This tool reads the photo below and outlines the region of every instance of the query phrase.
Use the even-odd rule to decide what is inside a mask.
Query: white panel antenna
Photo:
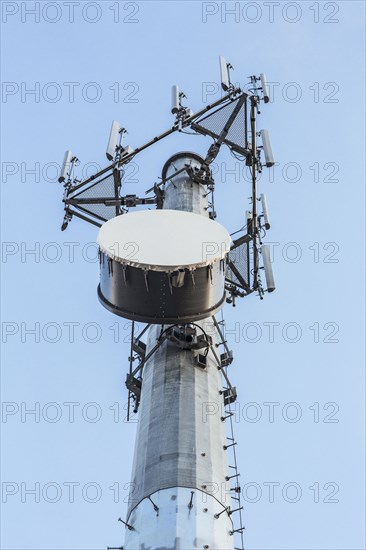
[[[229,73],[228,66],[231,65],[227,63],[225,58],[221,55],[219,58],[220,65],[221,81],[221,86],[224,91],[225,91],[229,90],[231,86],[230,85]]]
[[[171,103],[171,110],[172,114],[177,114],[180,110],[180,93],[178,85],[174,85],[173,84],[171,94],[172,92]]]
[[[109,161],[113,161],[115,157],[118,144],[119,144],[121,127],[119,123],[117,121],[113,121],[111,127],[109,139],[106,151],[106,156]]]
[[[268,88],[267,81],[265,73],[261,73],[260,75],[261,87],[262,87],[263,97],[264,103],[268,103],[270,100],[269,92]]]
[[[270,221],[268,211],[267,202],[265,194],[261,194],[260,198],[262,206],[263,217],[264,221],[264,226],[266,230],[269,230],[270,228]]]
[[[67,177],[68,176],[70,175],[70,171],[72,166],[71,160],[72,162],[73,155],[71,151],[67,150],[65,153],[61,171],[59,179],[58,178],[59,183],[63,183]]]
[[[267,291],[272,293],[275,289],[275,285],[273,273],[271,260],[270,257],[270,249],[269,245],[262,245],[261,250],[264,269],[267,287]]]
[[[270,167],[274,166],[275,162],[272,151],[269,135],[268,130],[262,129],[260,132],[261,137],[262,141],[265,158],[265,161],[266,167]]]

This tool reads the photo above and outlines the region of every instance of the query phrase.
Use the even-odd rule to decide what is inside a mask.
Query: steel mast
[[[262,299],[265,293],[275,290],[269,250],[262,242],[270,226],[266,196],[257,192],[257,175],[266,167],[275,166],[267,129],[256,132],[259,101],[270,102],[265,74],[250,77],[251,85],[247,92],[231,85],[229,71],[233,66],[220,56],[221,83],[225,96],[195,114],[182,104],[185,95],[173,86],[171,111],[176,119],[172,127],[135,149],[122,144],[126,129],[113,121],[106,154],[111,164],[83,181],[76,178],[74,173],[79,161],[70,150],[66,152],[59,180],[64,186],[65,212],[62,231],[74,216],[99,227],[100,283],[98,287],[99,301],[112,313],[131,320],[131,345],[126,383],[128,391],[128,419],[132,403],[134,412],[139,413],[127,517],[119,519],[126,528],[125,544],[119,550],[244,550],[241,493],[236,457],[231,405],[236,399],[236,389],[229,380],[227,368],[234,360],[226,341],[223,321],[218,322],[215,315],[226,302],[235,305],[235,300],[255,292]],[[215,221],[214,188],[211,165],[219,154],[222,145],[226,145],[237,159],[244,162],[251,172],[251,205],[244,223],[233,240],[225,228]],[[165,162],[161,180],[148,189],[145,197],[122,194],[124,168],[134,157],[161,140],[186,128],[214,139],[205,156],[190,152],[179,152]],[[156,210],[129,211],[143,205],[156,205]],[[265,273],[266,289],[262,283],[261,269]],[[146,325],[140,332],[136,328],[137,322]]]
[[[166,339],[158,351],[145,364],[135,448],[129,509],[126,522],[132,525],[134,529],[127,529],[124,550],[148,548],[180,549],[207,548],[219,550],[233,550],[233,538],[229,533],[234,529],[229,513],[230,497],[227,457],[224,447],[227,443],[224,423],[219,413],[207,414],[211,410],[221,411],[223,402],[221,374],[217,366],[217,360],[210,349],[205,368],[197,365],[196,358],[198,352],[192,349],[183,349]],[[183,172],[171,179],[165,190],[163,208],[187,211],[209,217],[206,185],[193,182],[187,173]],[[203,161],[188,153],[181,153],[169,159],[164,168],[163,176],[170,176],[186,165],[200,169]],[[159,325],[152,325],[148,333],[147,353],[154,347],[162,329]],[[202,328],[202,333],[213,333],[212,318],[197,322]],[[179,330],[184,338],[184,326]]]

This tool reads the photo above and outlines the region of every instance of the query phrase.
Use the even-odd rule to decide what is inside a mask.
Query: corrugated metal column
[[[144,367],[141,400],[132,475],[132,486],[127,521],[134,529],[126,531],[124,550],[191,550],[196,549],[233,550],[232,521],[225,508],[230,505],[230,489],[225,477],[229,475],[227,460],[225,424],[221,419],[223,398],[219,393],[222,387],[221,375],[215,358],[211,351],[207,354],[207,368],[197,366],[195,356],[198,352],[181,349],[169,341],[165,341]],[[182,172],[167,184],[164,202],[164,208],[194,212],[208,217],[207,187],[191,181],[186,172]],[[201,159],[194,154],[186,153],[173,156],[164,167],[168,177],[188,163],[199,168]],[[153,325],[148,333],[147,352],[154,346],[161,331],[161,326]],[[206,320],[196,323],[215,339],[212,321]]]

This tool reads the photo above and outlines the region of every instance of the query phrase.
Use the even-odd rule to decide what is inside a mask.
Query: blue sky
[[[122,545],[124,533],[116,519],[125,513],[136,425],[124,422],[125,388],[128,350],[128,322],[114,317],[97,302],[98,265],[95,260],[96,228],[74,219],[65,233],[59,232],[62,219],[62,187],[56,183],[55,163],[60,164],[65,149],[71,148],[81,161],[80,174],[93,164],[106,165],[104,152],[112,119],[119,120],[128,131],[127,142],[135,148],[172,125],[169,87],[177,82],[187,96],[186,104],[195,111],[220,97],[218,55],[225,55],[234,67],[233,80],[245,86],[248,75],[265,72],[274,89],[274,101],[262,108],[259,125],[269,130],[278,167],[263,174],[258,188],[267,195],[272,225],[266,240],[272,244],[277,291],[261,301],[252,296],[224,310],[229,340],[235,359],[229,373],[238,390],[239,417],[235,425],[245,506],[246,544],[247,550],[359,550],[365,547],[363,526],[364,506],[364,284],[362,266],[364,231],[364,2],[109,2],[75,2],[73,21],[68,3],[2,2],[2,11],[2,242],[3,289],[2,293],[3,364],[2,369],[2,548],[9,550],[80,550]],[[250,193],[249,182],[237,175],[242,166],[223,148],[215,166],[217,219],[231,231],[241,228]],[[124,192],[141,194],[156,181],[167,158],[181,149],[204,153],[211,142],[207,138],[175,135],[137,157],[127,176]],[[26,414],[33,407],[40,416]]]

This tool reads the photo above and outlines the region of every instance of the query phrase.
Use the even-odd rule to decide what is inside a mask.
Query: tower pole
[[[135,446],[128,511],[126,521],[127,525],[124,550],[135,550],[149,549],[180,550],[207,549],[214,550],[233,550],[232,522],[230,511],[230,486],[227,480],[228,474],[226,427],[223,419],[223,403],[221,374],[217,362],[217,354],[209,350],[206,359],[206,366],[200,364],[201,351],[180,348],[166,339],[144,366],[139,417]],[[208,217],[207,186],[193,181],[185,170],[171,178],[166,186],[163,209],[190,211]],[[164,168],[163,175],[170,176],[188,164],[193,168],[201,168],[203,159],[192,153],[181,153],[169,159]],[[213,340],[213,347],[217,338],[216,328],[210,318],[194,324],[198,333],[209,334]],[[168,326],[152,325],[148,333],[146,354],[154,347],[161,333]]]
[[[260,298],[275,288],[268,246],[262,244],[263,229],[270,229],[266,198],[263,192],[257,200],[257,174],[262,171],[261,152],[263,148],[266,168],[275,164],[267,129],[260,130],[261,145],[257,146],[257,117],[260,101],[270,102],[265,74],[250,76],[251,86],[248,92],[230,83],[229,63],[220,55],[221,86],[227,94],[194,114],[181,100],[185,95],[174,85],[171,113],[176,116],[173,126],[136,149],[116,145],[124,130],[118,122],[113,121],[106,154],[111,164],[83,181],[73,176],[73,168],[79,161],[70,151],[66,152],[59,180],[64,186],[65,213],[61,229],[65,230],[73,215],[101,228],[98,235],[100,272],[98,297],[102,305],[114,314],[133,321],[128,374],[125,381],[129,392],[128,411],[133,397],[135,413],[140,405],[127,516],[119,519],[126,529],[125,545],[122,550],[234,550],[234,538],[243,540],[242,509],[231,411],[224,408],[236,400],[236,389],[231,386],[225,368],[234,360],[214,315],[226,301],[235,305],[235,297],[244,297],[256,291]],[[210,166],[224,143],[252,170],[252,211],[247,213],[247,224],[234,233],[245,232],[233,241],[226,228],[208,218],[215,218],[213,192],[214,187]],[[165,163],[161,180],[145,192],[154,192],[154,196],[121,195],[123,167],[138,154],[165,138],[188,127],[195,132],[215,139],[204,158],[194,153],[180,152]],[[135,206],[156,204],[156,209],[120,216]],[[134,322],[144,322],[145,328],[135,337]],[[239,511],[239,527],[234,529],[232,516]],[[259,269],[264,269],[267,288],[263,288]],[[232,447],[232,454],[228,465],[227,450]],[[257,201],[261,203],[262,214],[258,215]],[[228,418],[230,425],[227,436],[225,422]],[[217,352],[220,345],[224,346],[223,353]],[[134,359],[140,360],[134,369]]]

